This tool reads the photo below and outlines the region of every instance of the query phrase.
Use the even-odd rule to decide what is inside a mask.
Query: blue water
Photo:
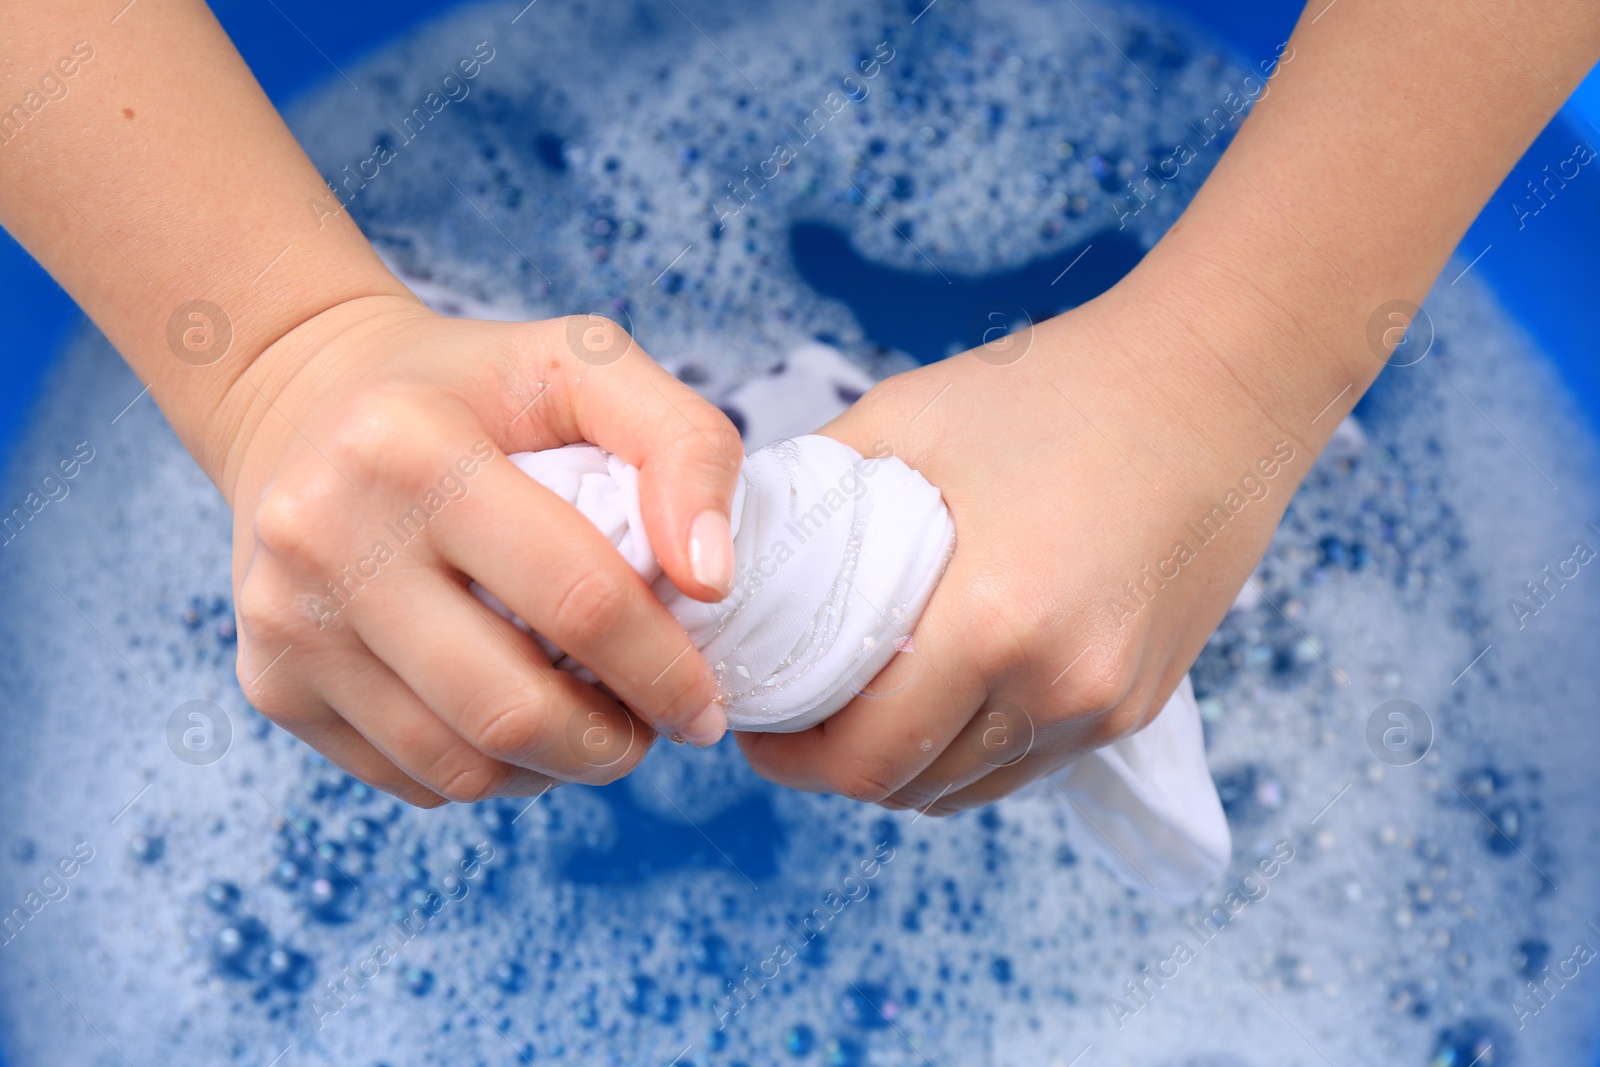
[[[177,1062],[200,1061],[171,1017],[187,1010],[198,1033],[221,1010],[237,1022],[237,1062],[266,1063],[291,1035],[302,1044],[283,1062],[398,1062],[457,1042],[491,1062],[664,1062],[691,1040],[689,1063],[914,1063],[902,1027],[942,1066],[1031,1034],[1067,1063],[1102,994],[1163,943],[1175,915],[1130,899],[1063,847],[1048,808],[1004,807],[936,826],[762,787],[731,754],[657,753],[634,779],[599,790],[562,790],[519,824],[503,803],[421,817],[384,804],[231,701],[225,518],[149,412],[136,407],[80,486],[22,550],[171,693],[211,692],[235,713],[239,747],[211,778],[184,775],[148,728],[170,709],[143,699],[124,669],[38,579],[6,572],[16,599],[36,598],[24,671],[3,676],[40,720],[29,736],[30,830],[46,849],[87,811],[118,808],[149,774],[152,792],[105,843],[104,898],[72,897],[38,945],[105,962],[129,991],[106,987],[86,1009],[118,1039],[147,1039]],[[1303,1027],[1349,1031],[1351,1018],[1406,1043],[1409,1063],[1465,1067],[1481,1034],[1517,1048],[1496,982],[1570,940],[1571,905],[1594,867],[1563,807],[1590,810],[1584,737],[1555,743],[1540,725],[1588,711],[1551,680],[1590,677],[1567,637],[1506,634],[1501,600],[1571,534],[1588,470],[1554,391],[1478,286],[1481,278],[1552,357],[1592,420],[1596,407],[1574,292],[1592,276],[1594,193],[1587,176],[1520,234],[1502,192],[1464,244],[1459,266],[1493,243],[1460,287],[1438,295],[1438,350],[1418,375],[1388,374],[1363,407],[1367,450],[1319,468],[1290,513],[1261,578],[1274,603],[1232,615],[1195,670],[1216,766],[1245,859],[1281,833],[1305,853],[1270,917],[1240,929],[1226,962],[1251,968]],[[762,292],[687,258],[670,293],[643,284],[673,256],[671,207],[583,186],[569,143],[624,147],[635,123],[558,137],[566,112],[538,93],[510,87],[469,104],[458,131],[356,210],[390,256],[462,289],[491,283],[538,311],[589,286],[627,294],[641,338],[682,363],[694,337],[726,328],[755,339],[769,301],[788,317],[787,335],[823,334],[863,359],[883,347],[934,360],[995,311],[1041,317],[1094,295],[1134,262],[1139,246],[1101,230],[1008,245],[939,276],[844,202],[781,187],[756,207],[740,254],[794,263],[799,286]],[[399,903],[430,885],[480,838],[503,858],[382,992],[379,1017],[340,1020],[348,1047],[318,1046],[300,1026],[308,982],[334,975],[378,925],[361,901]],[[903,855],[836,931],[806,947],[785,989],[740,1018],[723,1045],[707,1031],[707,1001],[878,842]],[[1376,779],[1347,752],[1348,716],[1305,630],[1372,693],[1413,696],[1440,710],[1443,760],[1420,776]],[[271,4],[217,5],[276,99],[329,78],[304,123],[326,174],[345,159],[339,76]],[[1251,991],[1199,995],[1197,976],[1154,1025],[1206,1041],[1232,1067],[1250,1048],[1303,1051],[1291,1033],[1240,1027]],[[542,294],[478,216],[429,181],[428,163],[456,151],[479,185],[467,184],[523,248],[577,253],[551,272],[571,289]],[[102,350],[86,342],[70,358],[105,390],[54,404],[30,458],[79,426],[100,427],[134,391]],[[340,67],[377,46],[363,16],[279,2]],[[922,51],[907,46],[903,89],[928,84],[941,59],[961,68],[974,51],[940,17],[924,19]],[[1432,373],[1437,369],[1568,491],[1560,510],[1539,496],[1544,486]],[[1216,7],[1246,55],[1270,53],[1282,15]],[[7,356],[42,374],[50,301],[35,287],[30,327]],[[707,134],[668,129],[705,159],[749,161],[736,132]],[[1572,129],[1548,130],[1506,186],[1566,153]],[[597,242],[561,213],[589,224],[637,215],[646,236]],[[1343,975],[1354,988],[1381,987],[1389,1010],[1318,997]],[[1358,782],[1319,835],[1304,826],[1349,772]],[[940,183],[895,161],[877,172],[887,190]],[[399,36],[428,5],[386,9],[382,37]],[[90,772],[60,763],[85,737],[103,739]],[[1491,637],[1502,649],[1456,686],[1450,680]],[[608,277],[590,254],[597,246],[631,268]],[[1170,1040],[1136,1062],[1178,1065]],[[1095,253],[1054,288],[1046,284],[1091,244]],[[1469,476],[1477,469],[1500,495],[1485,504]],[[898,130],[881,96],[864,115]],[[1463,920],[1455,893],[1480,907],[1484,921]],[[36,669],[72,657],[71,680]],[[1352,951],[1382,963],[1364,981]],[[274,830],[266,795],[292,818]],[[94,559],[93,574],[66,569],[72,558]],[[360,884],[347,893],[329,855]],[[489,1013],[467,1011],[449,981]]]
[[[1077,306],[1109,289],[1136,264],[1144,251],[1135,239],[1112,228],[1098,233],[1083,243],[1010,269],[972,276],[953,271],[901,268],[870,261],[851,247],[847,234],[828,224],[800,222],[790,229],[789,251],[799,275],[817,293],[840,300],[849,307],[870,341],[880,346],[905,352],[926,364],[984,344],[997,328],[1003,334]]]
[[[1461,243],[1468,259],[1489,248],[1475,269],[1487,277],[1501,302],[1552,358],[1593,422],[1600,427],[1600,361],[1594,358],[1594,325],[1584,302],[1571,297],[1582,277],[1591,277],[1600,240],[1600,180],[1588,173],[1561,193],[1560,218],[1520,227],[1510,205],[1526,197],[1525,183],[1540,175],[1541,167],[1566,157],[1579,139],[1600,148],[1600,74],[1592,74],[1508,176]],[[306,0],[282,0],[272,5],[250,0],[219,0],[211,5],[272,100],[282,105],[310,86],[335,77],[330,64],[348,64],[454,4],[437,0],[399,0],[384,4],[381,21],[360,4],[329,5]],[[75,305],[9,236],[0,232],[0,320],[9,323],[0,358],[0,451],[20,430],[50,359],[77,320]],[[1234,44],[1245,56],[1269,55],[1287,36],[1298,13],[1293,5],[1228,3],[1223,0],[1174,0],[1171,7]],[[314,27],[315,47],[295,28]],[[943,348],[923,348],[933,359],[944,354]],[[910,316],[901,326],[915,330]]]

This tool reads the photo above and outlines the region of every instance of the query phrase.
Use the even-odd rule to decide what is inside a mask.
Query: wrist
[[[1240,211],[1223,216],[1191,210],[1108,296],[1124,315],[1146,319],[1161,342],[1154,347],[1152,373],[1169,383],[1184,404],[1208,403],[1247,436],[1271,432],[1291,439],[1314,457],[1385,366],[1385,356],[1399,336],[1385,317],[1375,335],[1370,326],[1381,317],[1380,302],[1346,285],[1310,247],[1291,248],[1274,226],[1252,225]]]
[[[308,397],[323,395],[333,387],[335,375],[347,381],[368,371],[364,360],[375,364],[383,358],[384,346],[359,344],[358,337],[414,317],[433,317],[434,313],[403,288],[397,293],[379,291],[349,294],[322,306],[311,305],[305,315],[256,351],[241,358],[217,403],[210,409],[197,440],[196,457],[232,508],[242,465],[265,427],[297,435],[304,434],[300,413]]]

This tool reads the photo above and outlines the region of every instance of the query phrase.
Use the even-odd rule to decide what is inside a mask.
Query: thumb
[[[638,465],[640,505],[648,537],[660,565],[676,587],[692,597],[709,602],[721,600],[731,592],[735,576],[730,511],[743,466],[743,447],[738,431],[722,411],[667,375],[686,396],[667,396],[669,410],[658,414],[662,422],[656,427],[657,444]]]

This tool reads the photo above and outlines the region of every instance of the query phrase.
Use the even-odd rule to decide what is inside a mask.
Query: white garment
[[[1076,817],[1068,820],[1069,838],[1077,851],[1100,858],[1128,887],[1177,902],[1189,901],[1222,873],[1231,858],[1231,833],[1206,761],[1201,721],[1190,678],[1186,675],[1158,716],[1142,730],[1081,756],[1054,774],[1049,781],[1067,797]]]
[[[896,457],[870,459],[827,437],[805,435],[767,446],[747,458],[731,511],[736,563],[734,592],[717,605],[684,596],[662,573],[644,533],[634,467],[590,444],[512,455],[514,464],[584,512],[648,582],[716,671],[726,694],[730,729],[786,733],[810,727],[846,705],[906,644],[952,552],[956,533],[938,491]],[[1050,779],[1075,810],[1068,833],[1077,850],[1100,857],[1127,886],[1169,899],[1189,900],[1220,874],[1230,858],[1232,840],[1206,763],[1198,707],[1187,676],[1159,716],[1146,729],[1076,759]],[[595,675],[540,637],[553,662],[590,682]],[[513,613],[476,585],[481,598],[510,619]]]
[[[510,456],[513,463],[584,513],[604,533],[674,615],[717,674],[731,730],[789,733],[806,729],[842,708],[885,667],[922,613],[953,549],[955,531],[938,491],[897,457],[867,458],[831,438],[808,435],[766,446],[746,459],[730,513],[735,550],[735,582],[730,596],[710,605],[683,595],[663,573],[648,543],[639,509],[636,468],[595,446],[582,444]],[[556,665],[592,682],[594,675],[541,638]]]
[[[762,450],[749,457],[733,509],[738,613],[718,632],[717,608],[685,597],[661,575],[642,530],[634,468],[588,445],[511,456],[515,463],[566,498],[597,523],[690,633],[710,661],[724,663],[723,681],[739,694],[728,710],[733,729],[794,730],[816,723],[840,708],[897,650],[892,636],[912,632],[944,566],[950,521],[936,490],[898,460],[880,463],[867,496],[834,514],[823,535],[802,547],[808,580],[769,581],[740,602],[758,543],[783,526],[783,486],[810,502],[820,497],[835,476],[846,476],[850,458],[804,434],[841,413],[874,381],[831,346],[811,342],[792,351],[777,372],[748,379],[727,395],[723,404],[742,425],[747,448],[792,439],[792,449]],[[1136,890],[1179,901],[1191,899],[1224,871],[1231,856],[1231,834],[1206,762],[1198,708],[1187,676],[1157,718],[1137,733],[1075,759],[1039,787],[1067,796],[1069,836],[1079,853],[1100,858],[1123,883]],[[835,588],[851,571],[861,592],[871,586],[894,624],[879,631],[848,595],[843,619],[828,615],[816,590]],[[408,277],[408,284],[441,313],[511,320],[528,318],[526,310],[485,307]],[[587,681],[595,676],[536,634],[552,661]],[[785,641],[807,653],[780,667],[772,687],[756,665],[782,662]],[[473,583],[478,597],[505,616],[522,623],[490,593]],[[856,530],[858,517],[869,534],[856,548],[844,529]],[[897,550],[890,539],[897,537],[909,539]]]

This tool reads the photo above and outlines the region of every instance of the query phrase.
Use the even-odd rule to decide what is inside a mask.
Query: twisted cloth
[[[717,674],[731,730],[796,733],[842,709],[888,663],[920,617],[953,550],[955,532],[939,492],[897,457],[867,458],[831,438],[807,435],[769,445],[747,457],[731,509],[736,578],[729,597],[711,605],[683,595],[662,572],[647,540],[639,507],[636,468],[595,446],[582,444],[510,456],[513,464],[574,505],[601,530],[674,615]],[[586,668],[539,638],[554,663],[586,681],[595,681]]]
[[[818,724],[857,696],[898,652],[911,649],[910,637],[954,549],[956,532],[938,491],[897,457],[867,458],[829,437],[802,435],[773,443],[747,457],[730,513],[735,550],[735,588],[721,603],[707,604],[683,595],[662,572],[647,540],[639,505],[636,468],[595,446],[582,444],[511,456],[513,463],[585,514],[649,584],[718,674],[731,730],[793,732]],[[1232,840],[1206,763],[1198,709],[1187,677],[1155,720],[1133,735],[1079,757],[1048,780],[1073,809],[1069,833],[1077,850],[1098,856],[1128,886],[1172,900],[1189,900],[1220,874],[1230,858]],[[541,636],[535,635],[556,665],[591,683],[596,676]],[[473,586],[484,602],[525,629],[525,624],[486,590]]]

